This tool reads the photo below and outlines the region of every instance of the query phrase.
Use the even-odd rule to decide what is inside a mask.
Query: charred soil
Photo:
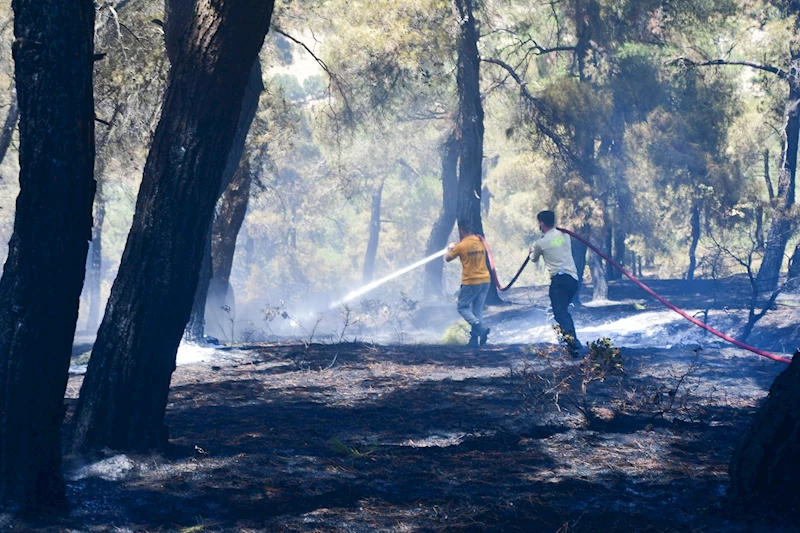
[[[727,465],[735,443],[783,365],[723,346],[621,347],[624,371],[599,363],[596,354],[573,360],[552,344],[491,344],[479,350],[454,345],[291,344],[220,347],[209,361],[180,365],[174,374],[167,416],[172,448],[168,456],[109,455],[92,459],[68,457],[65,466],[72,508],[68,516],[49,523],[29,524],[0,514],[0,529],[11,531],[274,532],[537,532],[695,531],[700,532],[799,531],[796,514],[739,509],[726,503]],[[631,305],[629,310],[577,311],[584,326],[594,312],[604,320],[639,311]],[[71,376],[66,400],[73,411],[82,376]],[[498,324],[521,310],[519,305],[494,312],[491,320]],[[768,325],[788,320],[792,310],[775,310]],[[527,301],[536,304],[543,296],[526,294]]]

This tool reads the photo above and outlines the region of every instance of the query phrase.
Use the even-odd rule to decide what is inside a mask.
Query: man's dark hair
[[[466,220],[459,220],[458,223],[458,228],[465,233],[472,233],[472,226],[470,222]]]
[[[555,212],[547,210],[546,211],[542,211],[537,214],[537,219],[549,228],[553,228],[555,225]]]

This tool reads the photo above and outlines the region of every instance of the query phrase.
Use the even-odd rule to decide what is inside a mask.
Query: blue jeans
[[[474,332],[478,332],[483,329],[482,320],[485,303],[489,288],[489,283],[484,283],[475,285],[461,285],[457,305],[457,309],[459,313],[472,327]]]

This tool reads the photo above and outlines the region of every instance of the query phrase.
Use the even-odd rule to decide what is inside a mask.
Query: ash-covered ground
[[[512,305],[490,308],[486,319],[492,330],[489,345],[479,350],[438,342],[454,340],[455,304],[406,303],[409,309],[380,316],[380,305],[352,311],[354,323],[343,330],[333,319],[320,328],[317,343],[305,324],[295,338],[274,336],[273,343],[181,349],[167,412],[172,448],[168,456],[112,454],[90,459],[67,456],[65,467],[73,509],[66,518],[30,525],[0,514],[2,531],[139,532],[274,532],[683,531],[697,532],[800,531],[797,514],[732,508],[726,501],[727,466],[733,446],[783,365],[723,344],[626,283],[612,284],[608,301],[573,311],[582,342],[608,337],[612,344],[601,353],[612,364],[619,347],[624,372],[609,363],[600,370],[580,359],[569,359],[558,347],[546,314],[547,301],[545,288],[515,289],[505,296]],[[735,279],[715,282],[652,282],[653,288],[718,329],[735,334],[746,319],[747,284]],[[798,343],[795,307],[781,305],[758,323],[750,341],[759,348],[790,355]],[[82,381],[81,365],[75,364],[66,394],[71,413]],[[76,355],[88,348],[78,343]]]

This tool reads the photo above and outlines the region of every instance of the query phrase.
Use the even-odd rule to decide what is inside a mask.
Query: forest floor
[[[730,506],[725,498],[731,452],[769,386],[785,365],[718,343],[663,312],[628,283],[613,283],[609,301],[573,312],[583,342],[606,336],[621,350],[624,372],[569,357],[553,343],[545,321],[546,293],[543,288],[515,289],[508,297],[513,305],[490,309],[487,319],[494,332],[488,345],[478,350],[440,344],[306,343],[300,342],[221,347],[179,357],[166,416],[172,447],[167,455],[110,454],[91,460],[67,456],[65,466],[72,512],[57,521],[26,525],[0,514],[0,530],[35,532],[533,532],[753,532],[800,531],[798,514],[749,511]],[[678,281],[654,283],[654,288],[721,327],[740,325],[747,288],[739,279],[709,286]],[[784,352],[799,342],[796,308],[781,305],[759,322],[750,340],[761,348]],[[77,366],[69,381],[67,400],[71,414],[83,378]],[[414,313],[432,316],[422,305]]]

